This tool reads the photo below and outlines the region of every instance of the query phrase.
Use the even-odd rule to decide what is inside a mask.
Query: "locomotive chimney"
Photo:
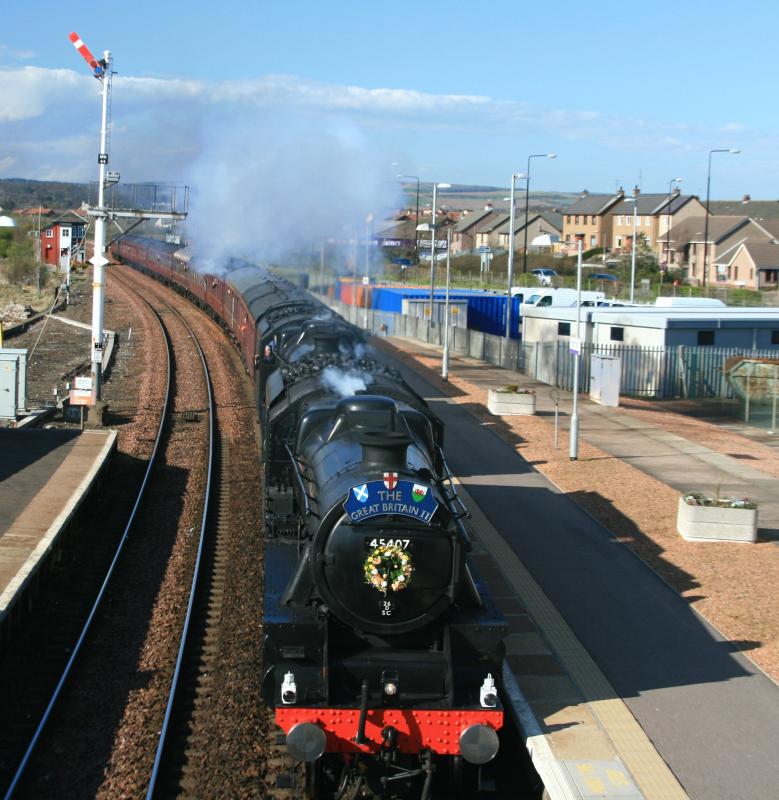
[[[339,337],[331,334],[318,334],[313,337],[314,339],[315,353],[335,353],[339,352]]]
[[[412,440],[405,432],[397,431],[365,431],[360,438],[364,462],[384,469],[401,469],[407,467],[407,449]]]

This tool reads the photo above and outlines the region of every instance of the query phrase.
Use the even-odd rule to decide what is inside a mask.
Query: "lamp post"
[[[436,233],[437,226],[436,221],[436,200],[438,188],[444,189],[451,188],[451,184],[447,183],[433,183],[433,189],[431,227],[431,251],[430,288],[430,328],[435,327],[434,317],[433,319],[434,301],[435,269],[435,255]]]
[[[509,236],[509,244],[507,274],[508,287],[507,296],[506,330],[505,334],[506,344],[506,351],[508,352],[511,324],[512,300],[511,291],[513,280],[515,211],[515,181],[518,179],[527,178],[527,175],[520,173],[512,173],[511,180],[510,205]]]
[[[548,154],[535,154],[528,156],[526,176],[525,216],[524,237],[523,262],[523,274],[527,273],[527,257],[528,229],[529,192],[530,178],[530,161],[534,158],[543,158],[554,159],[558,156],[552,152]]]
[[[702,287],[706,287],[707,272],[708,266],[707,262],[708,250],[708,233],[709,215],[710,193],[711,163],[713,153],[725,153],[736,154],[740,153],[740,149],[713,149],[709,151],[708,158],[707,187],[705,217],[704,244],[703,264]]]
[[[669,182],[669,198],[667,219],[666,242],[666,250],[665,257],[667,271],[670,267],[670,238],[671,218],[672,212],[674,184],[683,182],[683,178],[679,177],[677,178],[672,178]]]
[[[579,379],[581,352],[582,345],[580,325],[581,309],[582,258],[584,234],[576,234],[577,244],[577,297],[576,336],[576,346],[574,352],[574,371],[572,397],[572,412],[569,436],[569,460],[578,460],[578,434],[579,426],[578,405]]]
[[[416,228],[419,223],[419,207],[420,185],[420,181],[419,177],[410,175],[398,174],[395,178],[409,178],[416,181],[416,206],[415,229],[415,263],[419,264],[418,240],[418,236]]]
[[[450,267],[451,245],[451,225],[447,230],[446,280],[445,306],[444,325],[444,332],[442,366],[442,379],[448,382],[449,346],[450,310]]]
[[[637,214],[638,202],[638,198],[636,196],[628,198],[624,198],[624,202],[634,204],[633,215],[632,251],[631,258],[631,275],[629,301],[632,305],[634,301],[634,292],[636,265]]]

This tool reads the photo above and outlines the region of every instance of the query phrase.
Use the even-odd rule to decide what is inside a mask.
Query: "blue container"
[[[507,300],[506,296],[484,294],[468,296],[468,328],[497,336],[505,336],[506,324],[506,312]],[[512,301],[512,322],[510,334],[512,339],[520,338],[519,331],[520,321],[519,314],[520,300],[517,296]]]

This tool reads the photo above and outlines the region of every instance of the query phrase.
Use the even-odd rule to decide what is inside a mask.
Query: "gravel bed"
[[[94,797],[105,782],[105,767],[117,742],[128,745],[119,749],[116,758],[123,764],[122,785],[113,784],[105,791],[113,797],[138,797],[144,794],[150,773],[176,651],[189,584],[202,503],[205,469],[202,452],[207,428],[203,420],[172,425],[161,463],[156,469],[140,515],[129,538],[101,612],[95,620],[87,648],[32,762],[28,797]],[[166,317],[174,344],[176,411],[207,408],[199,360],[189,333],[173,314]],[[130,718],[133,726],[129,743],[125,739],[126,719]],[[142,438],[152,431],[139,431]]]
[[[236,351],[213,321],[176,296],[172,302],[186,314],[202,345],[211,371],[216,405],[218,431],[229,452],[229,496],[226,521],[228,533],[227,565],[224,577],[221,624],[211,681],[210,702],[206,710],[198,715],[193,739],[198,743],[199,758],[188,766],[188,779],[197,786],[196,797],[262,798],[260,779],[264,771],[266,738],[268,727],[267,714],[260,700],[263,543],[257,412],[253,402],[253,390]],[[115,789],[126,784],[119,760],[116,756],[109,765],[106,780],[98,796],[117,797]],[[117,741],[129,742],[133,737],[133,727],[118,730]]]
[[[196,456],[202,423],[175,423],[162,478],[153,482],[157,511],[139,523],[129,540],[103,617],[92,630],[89,656],[76,669],[68,692],[37,749],[23,797],[144,797],[179,640],[200,520],[192,488],[204,482],[204,465]],[[196,763],[188,765],[189,777],[195,777],[197,797],[264,797],[267,737],[273,723],[260,700],[262,591],[262,517],[258,427],[252,387],[234,348],[211,320],[173,293],[164,292],[190,316],[209,359],[217,408],[217,424],[229,450],[229,556],[224,574],[222,623],[215,660],[210,707],[199,719],[201,751]],[[107,284],[106,326],[117,331],[116,357],[102,392],[108,404],[106,423],[119,428],[118,454],[112,480],[116,485],[140,471],[153,443],[164,386],[164,352],[154,319],[139,299],[110,277],[125,271],[124,267],[111,267]],[[51,396],[51,386],[80,364],[88,371],[89,331],[52,320],[14,340],[14,346],[31,348],[40,335],[37,352],[48,357],[34,359],[30,366],[31,383],[42,400]],[[185,363],[185,350],[194,350],[188,333],[177,346],[177,383],[188,391],[177,398],[174,412],[205,409],[206,401],[198,382],[199,365]],[[66,317],[88,323],[91,319],[91,299],[76,288]],[[129,269],[134,284],[145,284],[147,297],[161,288]]]
[[[42,713],[80,627],[93,601],[110,561],[150,453],[159,419],[163,390],[155,373],[142,369],[138,362],[159,363],[164,359],[164,348],[152,317],[137,297],[120,292],[109,285],[110,302],[106,307],[106,326],[116,330],[133,328],[132,345],[120,339],[116,352],[118,357],[105,389],[108,396],[122,397],[124,416],[113,419],[119,435],[117,451],[98,493],[90,499],[71,534],[64,541],[61,554],[35,600],[33,610],[0,661],[0,724],[22,731]],[[72,344],[62,339],[49,338],[47,334],[55,328],[45,327],[39,341],[49,344],[52,359],[36,361],[31,366],[32,379],[47,387],[57,380],[63,363],[72,356]],[[3,776],[15,766],[19,753],[9,764],[0,765]],[[77,302],[71,308],[75,316],[89,304]],[[42,770],[41,780],[46,786],[48,776]],[[22,337],[13,339],[15,347]]]

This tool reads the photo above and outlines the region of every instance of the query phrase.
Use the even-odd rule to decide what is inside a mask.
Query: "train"
[[[113,257],[178,289],[216,318],[233,339],[254,385],[262,439],[265,533],[262,695],[283,735],[288,753],[301,766],[307,798],[484,798],[496,796],[494,767],[504,725],[501,679],[507,626],[468,556],[473,546],[464,521],[469,514],[458,495],[443,452],[444,426],[424,401],[372,347],[364,332],[344,320],[304,289],[264,268],[238,261],[226,262],[220,275],[200,270],[173,245],[129,234],[113,244]]]

